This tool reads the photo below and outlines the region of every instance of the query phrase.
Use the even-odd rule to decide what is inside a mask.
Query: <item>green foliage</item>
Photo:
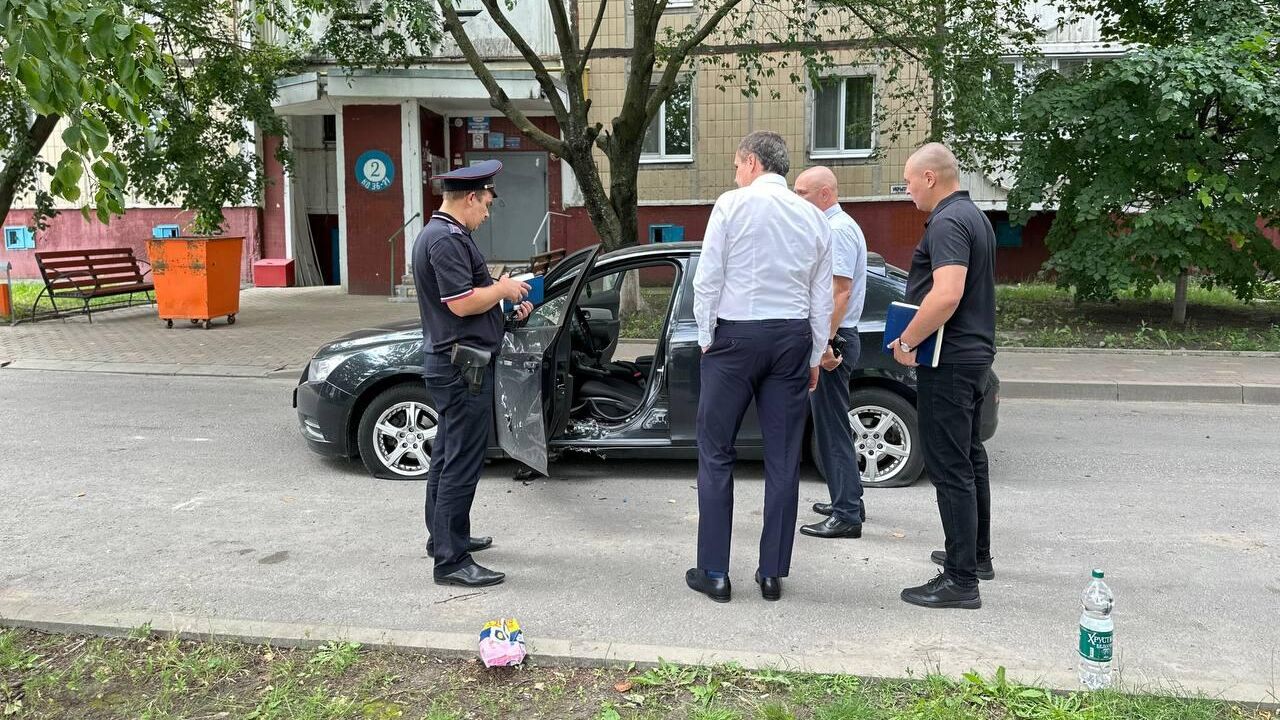
[[[244,3],[237,0],[0,0],[0,217],[7,213],[14,195],[35,194],[38,227],[54,212],[55,198],[79,205],[87,218],[94,214],[102,223],[123,212],[128,196],[154,204],[176,203],[196,212],[191,232],[217,232],[223,223],[223,206],[255,204],[266,180],[261,156],[254,150],[259,135],[286,135],[286,126],[272,108],[278,78],[300,70],[313,55],[351,67],[405,63],[439,38],[430,4],[405,0],[305,0]],[[66,148],[52,164],[38,154],[47,140],[50,120],[66,122],[60,138]],[[325,21],[326,31],[314,38],[309,30],[316,19]]]
[[[1280,228],[1280,12],[1275,5],[1247,0],[1170,1],[1143,4],[1107,26],[1111,37],[1130,42],[1149,42],[1123,57],[1064,77],[1046,72],[1020,106],[1022,141],[1016,186],[1008,198],[1013,219],[1026,220],[1037,206],[1058,206],[1058,214],[1046,241],[1052,253],[1048,268],[1081,299],[1110,299],[1125,291],[1145,297],[1158,282],[1186,273],[1197,275],[1206,286],[1221,286],[1242,300],[1260,295],[1268,279],[1280,276],[1280,254],[1263,232],[1262,223]]]
[[[331,642],[321,646],[309,660],[309,665],[329,674],[340,674],[344,672],[357,661],[361,647],[359,643],[345,642]]]

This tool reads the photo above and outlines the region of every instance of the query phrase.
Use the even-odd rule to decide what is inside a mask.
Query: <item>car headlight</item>
[[[313,358],[309,366],[308,380],[312,382],[322,382],[327,379],[331,372],[356,353],[340,353],[338,354],[328,355],[321,357]]]

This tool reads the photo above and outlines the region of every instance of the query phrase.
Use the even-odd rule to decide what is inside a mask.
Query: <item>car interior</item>
[[[644,343],[639,350],[627,339],[658,341],[664,332],[678,273],[675,266],[665,262],[615,271],[590,279],[579,298],[572,327],[574,345],[571,357],[571,371],[576,379],[571,414],[575,419],[590,419],[606,423],[621,422],[639,410],[647,394],[655,365],[654,344]]]
[[[604,423],[621,423],[639,410],[646,396],[655,365],[653,350],[665,329],[678,272],[674,263],[660,262],[597,274],[584,285],[568,323],[571,340],[570,370],[574,378],[570,417],[580,420],[589,419]],[[534,313],[547,312],[558,315],[561,310],[552,299]],[[627,343],[628,338],[652,341],[647,343]]]

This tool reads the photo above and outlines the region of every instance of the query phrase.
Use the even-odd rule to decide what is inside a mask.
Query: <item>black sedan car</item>
[[[632,247],[601,255],[595,246],[570,255],[546,273],[544,302],[522,323],[509,322],[495,374],[495,427],[491,429],[490,456],[514,458],[545,474],[549,457],[571,449],[613,458],[696,458],[695,422],[699,388],[699,349],[693,311],[693,278],[699,257],[699,243],[667,243]],[[429,468],[437,416],[422,377],[421,328],[415,320],[388,327],[356,331],[317,350],[293,392],[302,435],[314,451],[328,456],[360,457],[369,471],[377,477],[407,479],[423,477]],[[863,349],[853,375],[849,413],[864,486],[902,487],[915,481],[924,469],[915,410],[915,374],[882,352],[884,319],[889,303],[904,297],[906,274],[870,254],[865,305],[859,328]],[[759,458],[763,450],[757,414],[749,409],[738,437],[739,457]],[[999,381],[991,374],[982,419],[983,438],[991,437],[997,426]]]

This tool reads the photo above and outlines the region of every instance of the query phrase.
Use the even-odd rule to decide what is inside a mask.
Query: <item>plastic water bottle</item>
[[[1104,572],[1098,568],[1092,571],[1092,577],[1081,596],[1082,611],[1079,623],[1079,677],[1082,684],[1091,691],[1108,687],[1111,682],[1111,668],[1114,622],[1110,616],[1114,603],[1112,592],[1103,580]]]

